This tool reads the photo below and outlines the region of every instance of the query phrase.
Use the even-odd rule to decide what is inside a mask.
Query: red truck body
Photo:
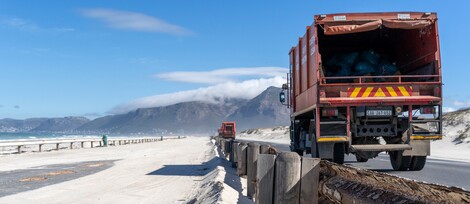
[[[350,13],[315,15],[313,25],[307,26],[305,35],[298,39],[298,44],[290,49],[290,73],[288,74],[287,103],[291,109],[291,150],[296,151],[311,151],[310,144],[301,144],[302,138],[307,135],[306,141],[313,140],[313,146],[322,143],[345,143],[345,153],[359,152],[361,148],[350,148],[355,144],[376,144],[376,142],[358,142],[364,138],[384,136],[370,131],[380,131],[394,129],[396,139],[391,134],[386,140],[391,144],[403,143],[413,147],[412,140],[423,140],[440,139],[442,135],[442,80],[437,16],[435,13],[413,12],[388,12],[386,13]],[[343,74],[336,70],[340,68],[328,65],[338,54],[363,52],[366,50],[389,57],[398,71],[394,74],[380,75],[382,74],[364,75],[353,73]],[[438,124],[438,130],[434,132],[420,132],[414,127],[430,121],[419,121],[414,115],[417,110],[421,110],[421,114],[428,113],[440,114],[432,120]],[[387,109],[386,113],[392,113],[389,123],[383,118],[369,118],[362,113],[381,114],[381,109]],[[412,156],[416,151],[403,147],[403,152]],[[385,151],[389,151],[388,147],[381,147]],[[404,142],[397,141],[403,137]],[[336,71],[339,75],[330,74]],[[347,68],[354,71],[354,67]],[[338,128],[342,131],[333,131]]]
[[[234,139],[236,135],[236,123],[234,122],[223,122],[221,126],[218,130],[218,133],[220,137],[226,138],[230,138]]]

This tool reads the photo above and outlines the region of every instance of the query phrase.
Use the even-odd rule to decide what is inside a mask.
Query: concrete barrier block
[[[274,184],[274,176],[276,155],[268,154],[260,154],[258,157],[257,167],[256,186],[256,191],[255,200],[256,204],[273,204]]]
[[[247,171],[246,167],[247,155],[247,144],[245,143],[240,143],[238,147],[237,154],[238,152],[237,161],[237,173],[239,176],[243,176],[246,175],[246,171]]]
[[[255,194],[256,185],[257,165],[258,156],[260,151],[260,145],[257,143],[250,143],[248,144],[247,155],[247,195],[249,198],[253,198]]]
[[[300,200],[300,189],[301,167],[301,161],[300,157],[297,153],[293,152],[280,152],[277,157],[275,167],[275,173],[274,196],[274,204],[298,204]]]
[[[319,164],[321,159],[317,158],[302,157],[301,166],[301,176],[300,199],[300,204],[311,204],[318,203],[318,192],[319,178],[320,166]]]

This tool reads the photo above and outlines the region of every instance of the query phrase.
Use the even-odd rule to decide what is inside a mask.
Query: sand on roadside
[[[76,179],[4,197],[0,197],[0,203],[133,203],[182,203],[190,199],[193,194],[194,188],[198,187],[200,179],[206,175],[207,171],[202,164],[211,158],[212,146],[207,137],[190,137],[179,140],[168,140],[161,142],[146,143],[104,148],[84,149],[13,155],[0,157],[0,171],[12,171],[20,169],[28,169],[44,165],[107,160],[116,160],[115,165],[103,171]]]

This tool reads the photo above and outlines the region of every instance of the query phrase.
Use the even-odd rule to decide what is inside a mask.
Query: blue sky
[[[465,0],[448,2],[436,0],[423,1],[399,0],[330,1],[326,0],[304,1],[224,1],[218,0],[196,1],[141,1],[137,4],[133,1],[0,1],[0,118],[12,118],[80,116],[95,117],[128,111],[136,107],[150,107],[197,99],[228,97],[252,97],[270,85],[279,85],[288,63],[288,50],[295,44],[298,37],[303,35],[306,26],[312,24],[314,14],[346,12],[403,11],[438,11],[444,83],[444,96],[446,109],[455,109],[470,106],[470,92],[464,90],[470,86],[468,58],[467,54],[470,46],[470,24],[467,20],[470,4]]]

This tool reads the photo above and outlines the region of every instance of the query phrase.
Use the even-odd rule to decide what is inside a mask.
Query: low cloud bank
[[[228,81],[237,81],[236,78],[249,76],[250,77],[285,77],[288,69],[280,67],[244,67],[240,68],[229,68],[219,69],[207,71],[185,71],[169,72],[153,75],[158,78],[170,81],[185,82],[190,83],[213,84],[217,84],[224,83]]]
[[[157,95],[140,98],[120,105],[112,109],[109,113],[112,114],[120,114],[135,110],[138,108],[143,108],[158,107],[172,105],[177,103],[193,101],[202,101],[212,103],[223,103],[225,99],[235,98],[246,99],[252,99],[271,86],[280,87],[286,82],[285,78],[278,76],[270,78],[252,79],[239,82],[234,82],[230,81],[202,88],[166,94]]]

